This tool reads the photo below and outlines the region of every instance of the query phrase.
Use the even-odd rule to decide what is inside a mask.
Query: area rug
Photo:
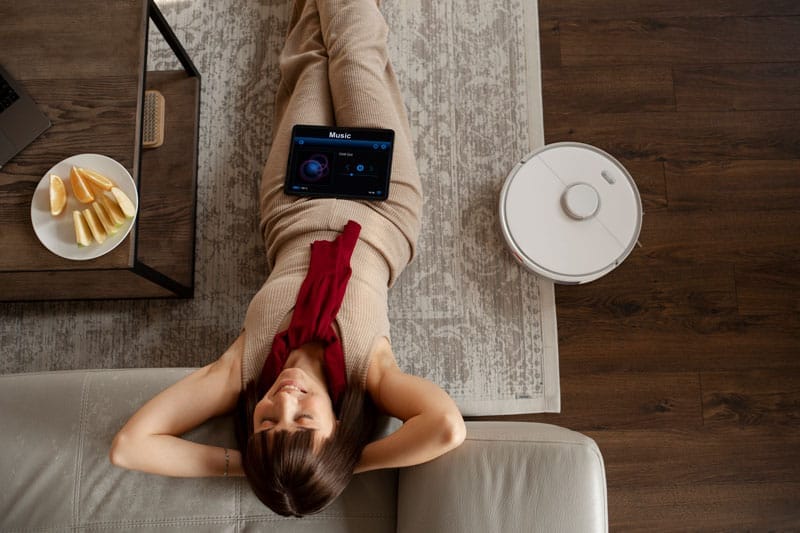
[[[423,225],[417,256],[389,294],[393,346],[400,366],[406,371],[429,378],[447,390],[467,416],[560,411],[557,341],[553,285],[518,266],[505,248],[497,217],[498,196],[505,176],[522,156],[543,143],[537,8],[532,0],[445,0],[437,2],[384,0],[382,8],[390,28],[390,53],[407,106],[425,193]],[[265,278],[264,251],[257,230],[257,186],[271,140],[272,103],[278,79],[277,62],[289,18],[290,2],[241,0],[159,1],[158,5],[203,76],[199,154],[195,297],[188,300],[20,303],[0,305],[1,372],[10,373],[58,369],[203,366],[218,356],[239,332],[248,303]],[[149,68],[161,70],[177,66],[151,26]]]

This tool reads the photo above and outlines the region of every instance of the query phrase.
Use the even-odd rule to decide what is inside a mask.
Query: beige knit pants
[[[272,145],[262,177],[260,202],[261,226],[269,254],[282,233],[297,231],[297,225],[308,225],[308,231],[321,230],[324,218],[336,208],[337,220],[348,213],[378,212],[397,227],[412,255],[418,233],[422,199],[421,185],[414,155],[409,124],[399,87],[387,53],[386,42],[388,27],[374,0],[295,0],[285,44],[279,59],[281,78],[276,97]],[[302,198],[282,194],[291,140],[291,131],[294,124],[387,128],[396,131],[388,200],[382,202]],[[394,237],[379,235],[384,240]]]

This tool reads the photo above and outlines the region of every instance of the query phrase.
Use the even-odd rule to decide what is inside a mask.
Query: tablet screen
[[[292,132],[292,140],[284,190],[289,195],[385,200],[388,196],[394,136],[394,131],[387,129],[355,128],[295,125]]]

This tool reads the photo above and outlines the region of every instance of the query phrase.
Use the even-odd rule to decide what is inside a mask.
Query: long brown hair
[[[377,409],[368,394],[357,384],[349,384],[343,395],[336,415],[339,421],[332,434],[315,450],[312,431],[273,431],[271,443],[267,438],[267,432],[254,433],[253,414],[255,407],[268,388],[259,386],[252,380],[240,394],[235,415],[236,438],[242,455],[243,469],[250,485],[257,497],[272,510],[280,515],[298,517],[319,512],[334,500],[348,484],[363,449],[373,436],[377,422]]]

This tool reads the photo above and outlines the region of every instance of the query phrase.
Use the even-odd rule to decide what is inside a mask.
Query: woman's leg
[[[329,83],[327,51],[322,37],[319,16],[314,0],[296,0],[293,5],[293,11],[284,47],[279,58],[281,77],[275,100],[272,140],[272,144],[262,176],[260,199],[261,223],[262,235],[281,210],[281,206],[291,204],[292,198],[283,195],[283,186],[291,139],[291,130],[294,124],[335,125]]]
[[[323,39],[327,49],[328,61],[328,75],[335,118],[337,126],[386,128],[395,130],[395,141],[389,199],[385,202],[375,202],[375,208],[384,211],[412,241],[416,240],[422,201],[421,183],[414,155],[410,128],[401,92],[388,55],[386,42],[388,27],[383,16],[374,0],[316,0]]]

